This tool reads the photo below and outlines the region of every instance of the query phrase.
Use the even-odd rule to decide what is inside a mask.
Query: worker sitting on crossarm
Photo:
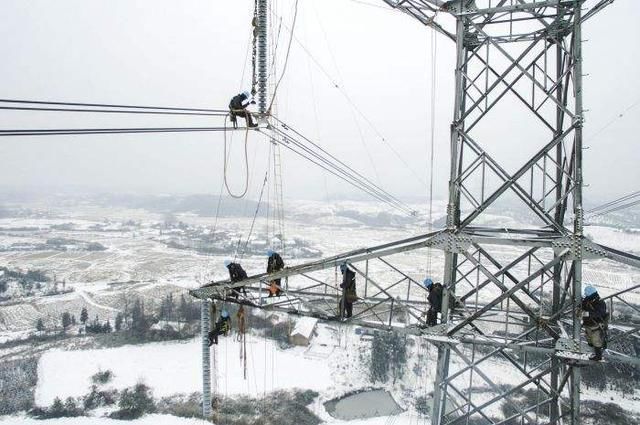
[[[278,272],[284,268],[284,263],[282,257],[276,252],[272,250],[268,250],[267,253],[268,259],[266,272],[271,273]],[[281,279],[279,278],[273,280],[269,282],[269,297],[281,295]]]
[[[357,300],[355,272],[349,269],[347,263],[341,263],[340,268],[343,278],[342,282],[340,286],[343,290],[342,297],[340,303],[340,318],[348,318],[352,317],[353,309],[353,303]]]
[[[434,283],[431,278],[426,278],[423,283],[428,290],[429,291],[428,300],[430,304],[430,308],[427,312],[427,326],[435,326],[437,323],[437,314],[442,311],[443,291],[443,287],[441,283]]]
[[[231,328],[231,322],[229,314],[227,310],[222,310],[219,318],[216,322],[213,330],[208,333],[208,345],[218,344],[218,336],[222,335],[226,336],[229,332]]]
[[[227,268],[229,272],[231,282],[234,283],[240,282],[248,277],[247,273],[245,271],[239,263],[236,263],[229,260],[225,260],[224,264]],[[246,289],[243,285],[232,289],[231,294],[233,296],[237,299],[241,292],[246,295]]]
[[[247,109],[250,104],[254,103],[252,93],[245,91],[237,95],[232,98],[229,104],[230,113],[231,121],[236,129],[237,127],[237,117],[239,116],[245,118],[248,127],[256,127],[259,125],[253,122],[252,114]]]
[[[589,360],[598,361],[602,360],[602,352],[607,346],[608,314],[606,304],[600,297],[595,287],[587,285],[584,290],[584,296],[582,299],[581,309],[583,313],[583,324],[589,346],[594,347],[594,353]]]

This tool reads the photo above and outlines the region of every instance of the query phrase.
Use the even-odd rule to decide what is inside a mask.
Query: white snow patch
[[[53,350],[46,353],[41,357],[38,366],[38,381],[35,397],[36,405],[49,406],[55,398],[78,397],[87,393],[90,388],[92,375],[101,370],[111,370],[115,376],[110,386],[121,390],[142,381],[151,387],[155,397],[163,397],[178,393],[188,393],[201,391],[201,344],[198,338],[184,343],[157,343],[96,350],[81,350],[75,351]],[[240,359],[240,344],[232,337],[221,337],[216,350],[218,369],[218,392],[227,395],[240,394],[252,396],[259,396],[276,389],[299,388],[323,391],[332,384],[330,368],[324,360],[304,358],[304,348],[281,350],[271,341],[262,340],[247,335],[247,381],[243,379],[243,369]],[[286,368],[287,373],[280,373],[281,368]]]
[[[51,425],[121,425],[124,423],[136,425],[202,425],[203,421],[198,419],[188,418],[183,418],[167,415],[147,415],[139,419],[125,422],[118,420],[106,418],[89,417],[64,418],[44,420],[37,420],[32,418],[20,417],[0,417],[0,422],[4,425],[40,425],[44,424]]]

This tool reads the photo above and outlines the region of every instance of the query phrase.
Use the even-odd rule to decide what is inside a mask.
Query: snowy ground
[[[120,289],[128,288],[159,297],[167,291],[196,287],[205,280],[226,278],[222,256],[207,256],[169,248],[152,240],[156,231],[147,226],[135,233],[115,227],[110,233],[91,231],[91,226],[103,218],[127,220],[132,219],[148,223],[161,218],[139,210],[112,210],[82,207],[67,217],[58,219],[0,219],[0,228],[33,226],[41,229],[28,235],[17,232],[0,232],[0,246],[9,242],[41,240],[55,235],[99,242],[109,249],[104,252],[0,252],[0,264],[25,269],[40,268],[54,272],[76,290],[73,294],[43,299],[33,299],[0,309],[0,337],[11,338],[23,334],[33,327],[38,317],[57,321],[63,308],[78,312],[84,306],[88,307],[90,316],[113,317],[118,311],[122,295]],[[345,326],[333,328],[323,324],[311,347],[280,350],[270,341],[251,337],[248,341],[248,378],[243,380],[239,345],[232,337],[222,338],[217,350],[219,393],[231,396],[241,394],[260,396],[275,389],[292,388],[314,389],[322,394],[310,408],[327,424],[376,425],[411,425],[425,422],[411,414],[415,395],[432,392],[435,351],[419,344],[410,347],[410,357],[406,373],[401,382],[384,386],[407,412],[398,416],[346,422],[332,419],[322,407],[323,402],[370,385],[367,373],[368,342],[355,335],[354,328]],[[50,350],[41,357],[38,368],[37,405],[49,405],[55,397],[83,396],[90,387],[90,376],[100,370],[110,369],[116,374],[111,387],[122,389],[142,380],[153,389],[155,397],[200,391],[201,381],[199,339],[186,342],[161,343],[96,350]],[[295,207],[287,223],[288,236],[309,239],[327,256],[425,233],[424,225],[408,225],[404,227],[368,227],[351,218],[336,215],[336,208],[316,203],[302,203]],[[584,276],[587,281],[597,283],[604,295],[640,283],[640,272],[603,260],[586,261]],[[429,255],[434,279],[439,280],[444,266],[441,251],[422,250],[394,256],[391,262],[420,282],[428,271],[425,259]],[[586,233],[597,242],[616,248],[640,252],[640,235],[603,227],[590,227]],[[153,414],[133,424],[195,424],[203,422]],[[48,420],[46,424],[76,425],[113,424],[114,420],[99,418]],[[500,363],[487,363],[485,372],[499,384],[508,384],[512,379],[502,371]],[[604,395],[626,409],[640,410],[637,400],[609,391]],[[251,219],[221,218],[217,224],[225,228],[246,231]],[[264,271],[265,257],[256,256],[243,258],[243,264],[250,274]],[[179,219],[201,225],[213,225],[213,218],[188,215]],[[352,210],[375,215],[376,208],[359,202],[347,206]],[[2,424],[36,424],[34,420],[18,417],[0,418]],[[76,223],[76,231],[64,232],[50,230],[50,225]],[[518,227],[513,218],[494,215],[486,220]],[[602,394],[594,390],[584,390],[584,398],[602,400]],[[496,258],[510,254],[508,247],[495,247]],[[474,394],[474,402],[489,399],[492,394]],[[372,262],[370,271],[383,273],[377,264]],[[140,282],[135,284],[111,284],[131,280]],[[334,271],[327,271],[326,278],[333,279]],[[628,302],[640,302],[629,294]],[[290,260],[290,265],[309,260]]]
[[[36,391],[36,405],[49,406],[55,398],[78,397],[90,392],[90,377],[99,371],[110,370],[116,375],[110,385],[114,389],[123,389],[142,381],[153,389],[154,396],[162,397],[180,393],[193,393],[201,390],[201,368],[198,360],[201,353],[201,343],[197,338],[188,342],[158,343],[127,346],[109,349],[68,351],[64,350],[52,350],[42,355],[38,367],[38,385]],[[295,388],[313,389],[322,393],[332,385],[330,369],[326,361],[305,357],[303,347],[284,350],[278,349],[272,341],[251,337],[247,337],[248,371],[247,381],[243,379],[243,368],[239,357],[240,345],[233,337],[222,338],[216,350],[218,369],[218,390],[220,394],[259,396],[276,389]],[[287,373],[279,373],[286,369]]]
[[[124,422],[116,419],[87,417],[53,419],[45,421],[22,417],[0,417],[0,422],[4,425],[42,425],[43,423],[47,425],[121,425],[124,423],[134,425],[198,425],[209,424],[209,422],[203,420],[182,418],[168,415],[147,415],[140,419],[136,420]],[[419,425],[426,424],[424,418],[420,418],[404,415],[389,417],[383,417],[365,420],[342,421],[334,420],[322,423],[328,425],[338,425],[342,424],[355,425],[388,425],[391,423],[394,425]]]

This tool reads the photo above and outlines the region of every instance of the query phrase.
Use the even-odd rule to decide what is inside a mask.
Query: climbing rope
[[[239,199],[243,198],[246,194],[248,190],[249,180],[249,173],[248,150],[248,141],[249,127],[247,126],[245,133],[244,149],[245,165],[245,181],[244,188],[241,194],[238,195],[233,193],[230,188],[228,183],[227,174],[228,169],[227,164],[227,121],[228,116],[226,116],[224,123],[224,132],[223,130],[224,138],[224,184],[226,188],[229,195],[234,198]]]
[[[268,180],[268,175],[266,172],[265,175],[259,197],[255,212],[252,221],[249,232],[248,234],[241,253],[240,258],[243,258],[249,243],[255,224],[256,220],[262,201],[264,190]]]
[[[247,363],[246,340],[246,328],[244,306],[241,305],[238,310],[236,314],[238,322],[238,337],[237,341],[240,342],[240,360],[243,365],[243,376],[245,381],[247,378]]]

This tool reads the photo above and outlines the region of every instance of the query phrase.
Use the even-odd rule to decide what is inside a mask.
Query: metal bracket
[[[607,254],[605,250],[584,237],[572,236],[559,239],[553,242],[552,245],[555,254],[559,254],[562,250],[569,249],[572,251],[565,257],[569,260],[574,260],[579,259],[583,260],[588,259],[593,259],[606,258]]]
[[[439,235],[435,238],[433,242],[432,247],[443,250],[443,251],[453,253],[462,253],[468,251],[469,247],[472,245],[473,241],[472,237],[466,234],[462,233],[455,234],[446,232]]]
[[[422,336],[429,341],[435,344],[440,345],[446,345],[450,346],[459,344],[459,340],[447,335],[449,328],[448,324],[442,324],[422,329]]]
[[[551,22],[546,30],[549,39],[561,40],[572,32],[573,24],[569,20],[561,19],[557,19]]]
[[[475,0],[451,0],[446,2],[442,9],[454,14],[464,12],[474,12],[478,10],[476,3],[475,5]]]
[[[464,36],[464,45],[467,49],[472,50],[476,48],[478,46],[482,44],[482,42],[480,41],[478,33],[474,31],[465,31]]]
[[[556,341],[555,351],[556,349],[556,357],[567,361],[573,363],[588,362],[591,355],[589,351],[585,349],[585,346],[577,341],[565,338],[561,338]]]

